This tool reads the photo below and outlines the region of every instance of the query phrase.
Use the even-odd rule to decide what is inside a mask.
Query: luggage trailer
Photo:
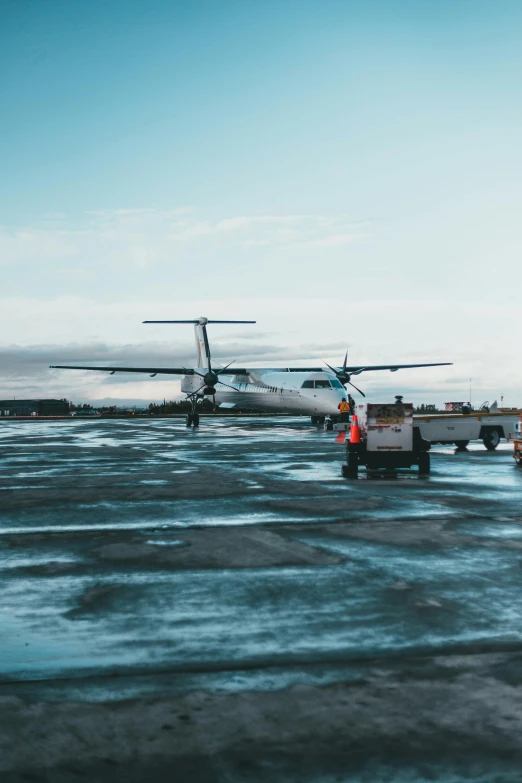
[[[363,465],[369,470],[393,470],[400,468],[418,467],[419,476],[427,476],[430,471],[430,442],[422,439],[418,425],[414,424],[412,403],[402,403],[402,397],[397,397],[395,403],[368,403],[357,405],[351,420],[350,433],[346,446],[347,450],[346,463],[342,467],[342,475],[346,478],[357,478],[359,467]]]

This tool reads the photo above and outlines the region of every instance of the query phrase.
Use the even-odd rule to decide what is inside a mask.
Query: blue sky
[[[418,400],[462,397],[470,375],[483,397],[505,395],[510,404],[522,403],[520,363],[513,351],[519,327],[522,170],[521,134],[522,4],[516,2],[299,0],[213,2],[6,0],[0,5],[0,83],[2,171],[0,182],[0,349],[5,348],[4,394],[41,391],[96,397],[111,395],[151,398],[159,383],[55,376],[43,366],[49,353],[59,359],[75,344],[81,357],[142,358],[149,350],[162,363],[191,352],[191,334],[147,332],[139,323],[146,317],[258,317],[255,338],[215,336],[228,349],[271,362],[280,357],[337,359],[346,343],[355,362],[454,360],[455,368],[402,375],[401,382]],[[392,382],[368,376],[367,389],[395,390],[399,375]],[[33,363],[24,362],[29,345]]]

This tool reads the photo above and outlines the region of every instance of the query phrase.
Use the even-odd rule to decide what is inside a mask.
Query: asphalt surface
[[[445,445],[432,448],[432,476],[420,480],[415,471],[348,481],[339,473],[344,451],[333,434],[311,427],[306,419],[233,418],[205,418],[199,431],[187,430],[181,420],[0,422],[0,771],[3,781],[138,780],[243,781],[476,781],[519,781],[521,765],[522,579],[522,470],[514,464],[510,443],[488,453],[479,442],[460,453]]]

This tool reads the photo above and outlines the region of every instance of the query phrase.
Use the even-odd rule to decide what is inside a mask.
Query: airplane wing
[[[57,366],[51,365],[50,368],[55,369],[71,369],[80,370],[103,371],[112,373],[121,372],[132,372],[154,374],[192,375],[195,374],[193,369],[187,368],[144,368],[122,367],[94,366]]]
[[[198,368],[199,372],[192,368],[142,368],[130,367],[88,366],[73,366],[51,365],[50,369],[66,369],[96,371],[102,371],[111,373],[122,372],[131,372],[153,374],[186,375],[203,374],[206,372],[206,368]],[[228,375],[243,374],[249,373],[245,368],[235,368],[233,372],[227,373]]]
[[[400,369],[439,366],[445,366],[452,365],[452,363],[447,362],[443,363],[404,364],[352,366],[340,367],[333,368],[340,372],[346,372],[352,375],[359,374],[366,371],[378,371],[387,370],[394,372]],[[329,368],[324,366],[310,367],[271,368],[269,372],[329,372]],[[267,372],[267,368],[263,368],[263,372]],[[257,372],[253,368],[251,372]]]
[[[347,366],[346,371],[351,374],[359,374],[366,371],[376,371],[387,370],[394,372],[401,369],[425,367],[440,366],[448,366],[454,363],[445,362],[443,363],[434,363],[412,364],[379,365],[368,365],[361,367]],[[344,368],[338,368],[341,370]]]
[[[144,373],[152,375],[160,374],[177,375],[188,375],[201,374],[205,372],[205,368],[199,368],[199,372],[192,368],[150,368],[95,366],[50,365],[50,369],[66,369],[108,372],[113,374],[117,372],[125,372]],[[363,372],[388,370],[394,372],[400,369],[437,366],[447,366],[453,363],[427,363],[423,364],[404,364],[382,365],[351,366],[335,368],[338,372],[346,372],[351,375],[357,375]],[[323,366],[317,367],[294,367],[286,368],[282,367],[272,368],[240,368],[234,367],[227,375],[242,375],[272,372],[328,372],[330,368]]]

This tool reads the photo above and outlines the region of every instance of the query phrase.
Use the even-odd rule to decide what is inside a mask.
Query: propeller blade
[[[366,397],[366,395],[357,387],[350,381],[349,380],[348,384],[352,386],[364,397]]]
[[[191,370],[191,373],[198,375],[201,377],[204,377],[204,373],[198,372],[198,371],[194,369],[195,370]],[[181,369],[187,372],[188,374],[188,372],[187,368],[183,367]]]
[[[347,361],[348,357],[348,350],[346,350],[343,366],[343,373],[346,374]]]
[[[231,362],[224,367],[220,369],[215,373],[218,375],[224,373],[231,365],[236,360],[232,360]]]
[[[337,376],[339,375],[338,371],[336,370],[330,365],[325,361],[323,360],[325,365]]]
[[[195,392],[189,392],[191,393],[186,396],[191,396],[195,395],[202,389],[206,386],[205,382],[203,385],[198,388]]]
[[[231,386],[230,385],[223,382],[224,381],[219,381],[220,384],[229,388],[237,392],[240,391],[240,390],[235,387]]]

